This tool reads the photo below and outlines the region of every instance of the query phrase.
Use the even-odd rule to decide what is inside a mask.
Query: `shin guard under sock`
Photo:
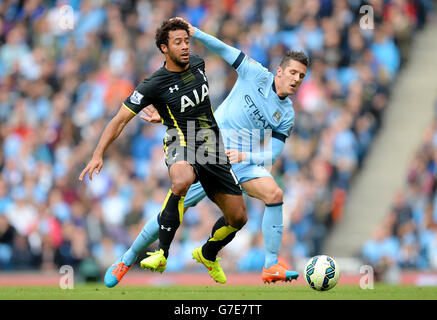
[[[168,253],[171,243],[178,228],[181,223],[183,218],[184,208],[184,196],[178,196],[174,194],[170,189],[163,205],[159,220],[160,227],[159,230],[159,248],[164,250],[164,257],[168,258]]]
[[[207,260],[214,261],[216,260],[216,257],[219,251],[230,242],[234,239],[236,233],[239,229],[233,227],[227,223],[224,217],[220,217],[216,222],[212,230],[211,236],[206,243],[202,246],[202,254]]]

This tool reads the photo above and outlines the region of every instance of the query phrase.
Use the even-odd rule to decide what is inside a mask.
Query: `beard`
[[[173,54],[173,52],[169,50],[168,53],[170,59],[177,65],[182,68],[186,67],[189,63],[189,60],[185,62],[186,61],[182,61],[180,57],[177,57],[177,56]]]

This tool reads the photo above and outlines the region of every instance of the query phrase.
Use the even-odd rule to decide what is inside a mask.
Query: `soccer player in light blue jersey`
[[[290,95],[294,94],[301,84],[307,72],[308,62],[307,56],[303,52],[289,51],[283,57],[275,76],[260,64],[247,56],[243,52],[224,43],[216,38],[201,31],[187,22],[190,29],[190,36],[199,41],[213,52],[219,55],[237,71],[238,78],[232,90],[214,114],[233,170],[241,186],[249,196],[262,200],[265,204],[262,226],[265,248],[265,262],[262,274],[263,282],[290,281],[298,277],[298,273],[287,269],[278,259],[283,230],[283,192],[265,166],[273,164],[282,152],[286,140],[293,128],[295,116]],[[105,277],[105,284],[109,287],[115,286],[124,275],[116,274],[115,270],[125,270],[135,262],[139,254],[157,239],[159,228],[159,213],[156,218],[150,219],[132,245],[118,261],[108,268]],[[184,200],[185,211],[196,204],[206,196],[201,184],[197,183],[191,186]],[[150,106],[142,110],[146,113],[141,117],[150,122],[161,122],[161,118],[154,108]],[[271,136],[268,146],[261,151],[259,142],[269,135]]]

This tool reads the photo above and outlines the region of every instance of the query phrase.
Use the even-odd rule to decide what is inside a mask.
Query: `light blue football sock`
[[[123,256],[122,261],[128,266],[129,266],[136,262],[138,255],[142,252],[154,242],[158,239],[159,229],[159,221],[158,223],[159,214],[147,221],[142,230],[133,243]]]
[[[283,224],[282,201],[281,203],[267,204],[266,205],[262,222],[262,231],[264,239],[265,253],[265,261],[264,266],[266,269],[273,265],[278,263],[278,256],[280,249],[281,241],[282,243]]]

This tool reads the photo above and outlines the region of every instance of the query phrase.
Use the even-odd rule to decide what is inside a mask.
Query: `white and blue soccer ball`
[[[339,267],[333,258],[326,255],[318,255],[311,258],[306,265],[304,271],[305,278],[308,285],[312,288],[319,291],[324,291],[332,289],[337,283],[339,279],[340,273]]]

